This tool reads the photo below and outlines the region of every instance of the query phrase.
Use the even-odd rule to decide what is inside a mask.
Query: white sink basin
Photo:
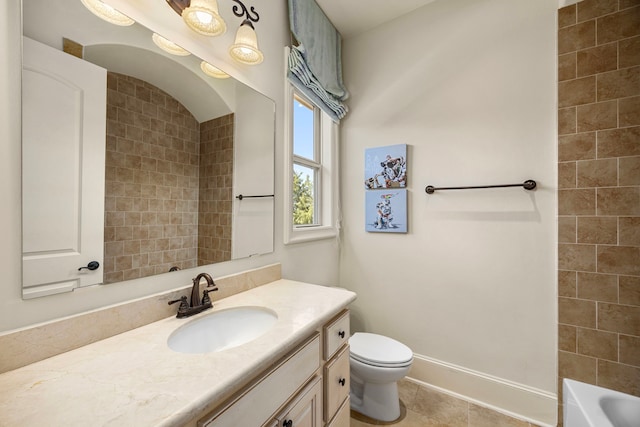
[[[250,306],[243,306],[217,311],[191,321],[175,330],[168,338],[167,345],[174,351],[184,353],[204,353],[215,352],[239,346],[255,339],[267,332],[277,322],[277,316],[275,312],[267,308]]]

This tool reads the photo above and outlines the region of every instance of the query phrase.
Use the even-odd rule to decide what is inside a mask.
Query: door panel
[[[30,298],[68,291],[76,287],[102,283],[103,265],[95,271],[77,269],[93,261],[103,262],[104,205],[104,169],[106,122],[106,70],[82,60],[25,37],[23,41],[23,102],[22,106],[23,158],[23,298]]]

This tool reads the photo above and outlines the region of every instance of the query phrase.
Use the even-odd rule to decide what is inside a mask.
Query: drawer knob
[[[340,378],[338,382],[344,387],[346,382],[345,378]]]
[[[286,420],[284,421],[283,422],[283,427],[292,427],[293,425],[293,421],[291,420]]]
[[[339,331],[338,334],[340,337],[341,338],[343,339],[345,336],[345,331]]]

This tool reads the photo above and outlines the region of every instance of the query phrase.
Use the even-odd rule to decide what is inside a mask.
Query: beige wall
[[[411,376],[420,375],[422,380],[537,421],[555,423],[556,401],[556,145],[556,23],[557,1],[465,0],[439,0],[400,18],[343,42],[344,77],[351,92],[349,116],[343,121],[341,147],[343,230],[340,276],[342,285],[359,293],[351,311],[353,329],[385,334],[406,343],[417,355]],[[365,233],[364,221],[364,149],[400,143],[408,144],[408,234]],[[436,193],[428,196],[424,191],[426,185],[442,186],[516,183],[534,178],[540,186],[531,194],[520,188]],[[532,400],[543,401],[534,411]]]
[[[640,55],[640,8],[637,1],[585,1],[563,8],[558,15],[559,141],[558,149],[559,221],[559,380],[569,378],[640,396]]]

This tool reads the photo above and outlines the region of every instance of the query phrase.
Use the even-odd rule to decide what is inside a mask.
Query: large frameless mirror
[[[202,60],[191,55],[179,56],[167,53],[152,41],[152,33],[142,25],[118,26],[107,23],[90,13],[79,0],[23,0],[23,298],[31,298],[70,291],[77,287],[111,283],[273,252],[274,101],[232,78],[215,78],[203,71]]]

